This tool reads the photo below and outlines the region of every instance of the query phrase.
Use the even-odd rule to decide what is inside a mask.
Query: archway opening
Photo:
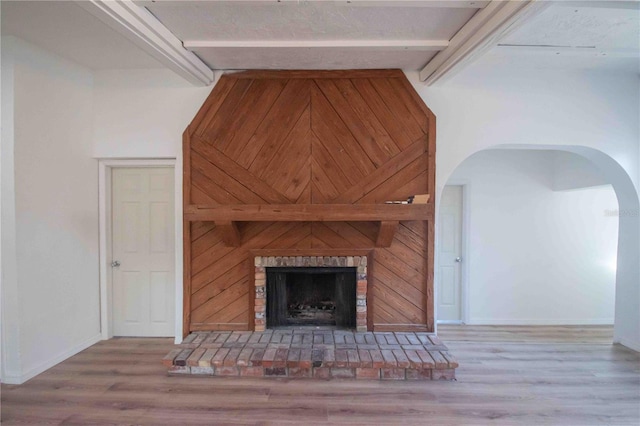
[[[439,217],[447,207],[447,190],[452,185],[460,185],[464,194],[463,229],[460,257],[461,320],[473,324],[615,324],[614,340],[636,349],[638,338],[637,312],[638,308],[638,202],[637,193],[626,173],[616,161],[598,151],[582,147],[548,146],[501,146],[475,153],[458,165],[439,194]],[[436,276],[436,303],[441,303],[443,293],[450,299],[451,291],[443,287],[451,276],[441,265],[446,263],[442,252],[438,252]],[[439,248],[446,239],[442,234],[444,228],[441,220],[437,227]],[[439,320],[445,310],[438,306],[436,315]]]

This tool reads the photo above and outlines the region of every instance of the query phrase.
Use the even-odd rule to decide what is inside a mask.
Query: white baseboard
[[[99,333],[82,342],[63,353],[50,360],[44,362],[38,366],[31,369],[21,375],[14,375],[10,374],[2,378],[2,382],[6,384],[22,384],[41,373],[74,355],[84,350],[102,340],[102,334]]]
[[[637,352],[640,352],[640,342],[631,339],[623,338],[614,338],[614,343],[616,343],[624,346]]]
[[[542,326],[551,325],[613,325],[615,320],[606,318],[604,319],[586,319],[582,320],[568,319],[471,319],[465,323],[471,325],[538,325]]]

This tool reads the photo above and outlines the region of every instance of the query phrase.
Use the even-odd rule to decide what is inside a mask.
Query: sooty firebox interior
[[[338,328],[356,328],[356,268],[346,267],[334,267],[330,268],[316,267],[297,267],[293,268],[277,267],[267,268],[266,298],[267,302],[267,328],[290,326],[334,326]]]

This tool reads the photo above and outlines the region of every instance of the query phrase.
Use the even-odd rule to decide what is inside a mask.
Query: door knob
[[[456,257],[455,260],[456,263],[458,263],[462,262],[462,258],[460,257]]]
[[[112,262],[111,265],[113,267],[118,267],[120,266],[120,262],[117,260],[116,260]]]

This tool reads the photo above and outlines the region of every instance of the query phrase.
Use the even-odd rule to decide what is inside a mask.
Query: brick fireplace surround
[[[361,332],[367,332],[367,256],[254,256],[255,272],[255,299],[254,310],[255,314],[254,331],[264,331],[266,326],[266,268],[271,267],[356,267],[357,280],[356,293],[356,331]]]

